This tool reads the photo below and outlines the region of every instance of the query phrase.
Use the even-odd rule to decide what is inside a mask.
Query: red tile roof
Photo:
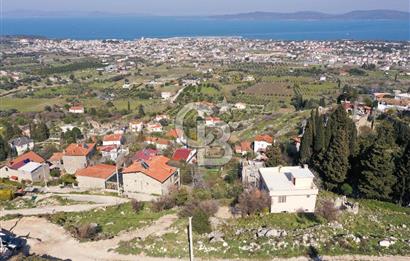
[[[179,129],[172,129],[168,131],[166,135],[169,137],[175,138],[182,137],[183,135],[183,131]]]
[[[185,148],[180,148],[182,149],[177,149],[174,153],[172,159],[173,160],[177,161],[182,160],[186,161],[188,158],[191,152],[191,149]]]
[[[167,145],[171,144],[170,143],[170,141],[162,138],[156,137],[146,137],[145,140],[147,142],[158,144]]]
[[[76,171],[75,175],[78,176],[92,177],[93,178],[107,179],[111,176],[116,172],[116,167],[112,165],[104,164],[97,164],[99,165],[92,166],[82,169]]]
[[[241,143],[235,146],[235,152],[240,153],[245,152],[252,151],[251,144],[251,142],[247,141],[242,141]]]
[[[122,134],[111,134],[109,135],[105,135],[103,139],[103,141],[121,141],[123,138]]]
[[[95,143],[91,143],[89,144],[71,144],[65,149],[64,154],[67,156],[86,156],[91,153],[91,152],[94,148],[96,144]]]
[[[272,144],[273,142],[273,138],[270,136],[266,134],[262,134],[264,135],[258,135],[255,137],[255,141],[262,141]]]
[[[133,161],[140,160],[148,160],[154,156],[156,156],[158,154],[158,150],[150,148],[146,148],[146,149],[141,150],[135,153],[135,154],[132,159]]]
[[[124,169],[123,174],[142,173],[162,183],[166,181],[177,169],[166,164],[170,159],[164,156],[155,156],[150,159],[146,161],[136,161],[128,167]],[[145,162],[147,167],[143,167],[144,163]]]
[[[40,156],[34,152],[32,151],[30,151],[26,153],[22,155],[21,155],[10,161],[9,160],[8,166],[13,169],[17,169],[29,162],[33,162],[42,163],[46,161]]]
[[[60,161],[62,158],[64,154],[63,152],[55,152],[49,159],[49,161]]]

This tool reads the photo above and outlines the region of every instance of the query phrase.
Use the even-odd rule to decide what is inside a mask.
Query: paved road
[[[130,200],[128,199],[110,196],[95,195],[81,194],[58,194],[58,196],[71,200],[83,202],[88,202],[83,204],[78,204],[63,206],[48,206],[25,209],[5,210],[0,212],[0,217],[8,215],[18,215],[27,216],[38,215],[51,214],[59,212],[77,212],[88,211],[96,208],[116,205],[128,202]],[[53,194],[49,194],[50,196]]]

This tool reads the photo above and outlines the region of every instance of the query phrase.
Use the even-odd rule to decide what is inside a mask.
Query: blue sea
[[[72,39],[138,39],[142,37],[151,38],[214,36],[238,36],[246,38],[259,39],[290,40],[336,40],[341,39],[364,40],[410,40],[410,28],[409,21],[399,20],[378,20],[374,21],[366,20],[334,21],[317,21],[275,20],[271,21],[227,20],[221,20],[192,17],[72,17],[68,18],[1,18],[1,35],[29,35],[42,36],[55,39],[67,38]]]

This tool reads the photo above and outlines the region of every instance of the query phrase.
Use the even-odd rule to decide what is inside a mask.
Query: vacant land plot
[[[262,82],[254,85],[248,88],[244,91],[247,94],[253,95],[268,96],[281,96],[285,97],[289,96],[289,97],[293,95],[293,90],[291,85],[285,83],[279,82],[280,83],[272,82]]]
[[[55,104],[57,105],[61,105],[65,103],[62,99],[56,98],[49,99],[43,98],[12,98],[6,97],[8,98],[0,98],[0,110],[3,110],[16,109],[21,112],[42,111],[46,105],[47,105],[51,106]]]

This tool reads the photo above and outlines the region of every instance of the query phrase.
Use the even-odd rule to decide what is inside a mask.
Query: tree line
[[[409,141],[402,137],[409,137],[410,132],[405,123],[395,125],[390,121],[380,118],[375,131],[370,130],[358,137],[355,125],[343,108],[340,106],[328,115],[321,115],[318,110],[312,110],[311,117],[307,120],[301,142],[299,157],[299,163],[308,164],[318,173],[325,189],[351,196],[398,202],[406,205],[410,203],[410,167],[409,162],[410,154]]]

